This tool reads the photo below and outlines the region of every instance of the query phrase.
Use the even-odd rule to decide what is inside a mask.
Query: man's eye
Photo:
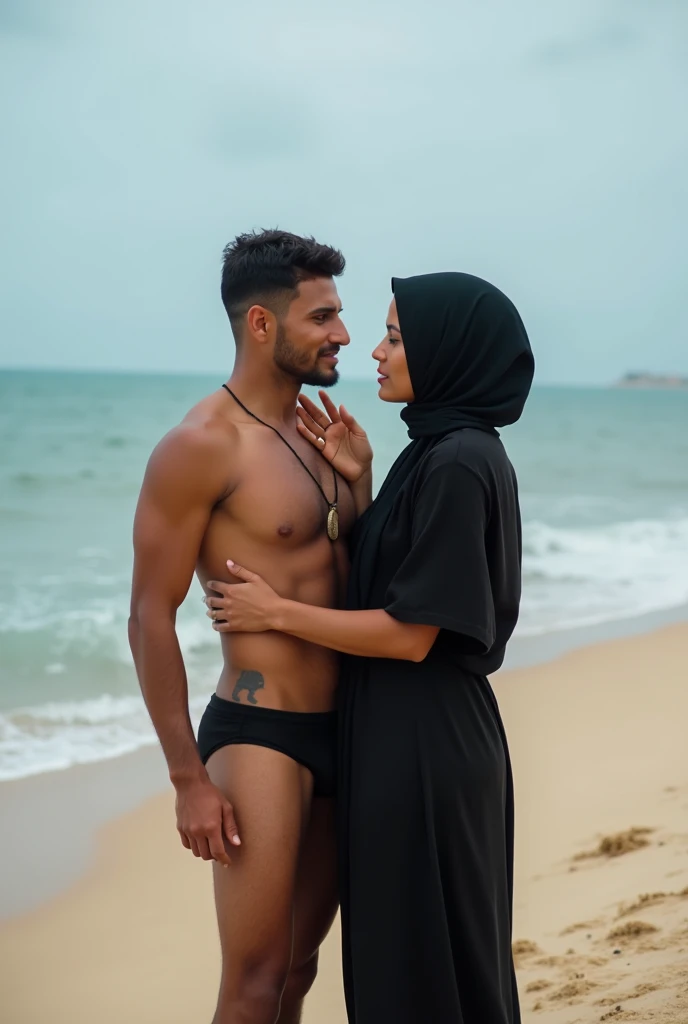
[[[320,323],[324,323],[328,315],[324,314],[322,315],[318,315],[314,318],[315,322]]]

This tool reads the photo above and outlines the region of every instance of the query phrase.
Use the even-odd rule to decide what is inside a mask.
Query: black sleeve
[[[475,471],[457,461],[443,461],[430,469],[420,485],[412,515],[412,539],[411,548],[388,586],[384,607],[389,614],[403,622],[433,625],[459,634],[467,640],[463,646],[467,653],[483,654],[491,648],[495,640],[495,616],[485,539],[489,508],[489,496],[485,485]]]

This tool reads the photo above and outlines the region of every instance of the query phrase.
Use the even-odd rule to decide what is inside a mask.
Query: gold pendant
[[[337,540],[339,535],[339,518],[336,506],[332,506],[328,514],[327,521],[327,530],[328,538],[333,542]]]

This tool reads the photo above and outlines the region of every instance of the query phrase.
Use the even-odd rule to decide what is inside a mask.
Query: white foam
[[[127,637],[130,580],[128,575],[104,578],[88,576],[89,593],[85,596],[78,591],[84,581],[74,573],[69,577],[44,577],[37,588],[30,586],[23,587],[4,604],[0,602],[0,634],[51,634],[61,655],[68,648],[78,649],[81,653],[96,651],[130,666],[132,662]],[[219,638],[212,630],[205,613],[200,585],[194,580],[191,590],[178,615],[177,631],[183,651],[190,653],[220,651]],[[101,595],[90,587],[109,587],[110,594]]]
[[[561,528],[538,521],[524,524],[524,584],[519,633],[534,634],[614,620],[678,606],[688,601],[688,517],[663,520],[637,520],[587,528]]]
[[[530,635],[590,625],[681,605],[688,602],[688,518],[677,516],[664,519],[644,519],[600,525],[560,527],[538,519],[524,522],[524,585],[519,634]],[[108,673],[114,666],[122,680],[122,664],[134,676],[127,642],[128,578],[122,577],[122,585],[112,586],[111,594],[74,592],[72,605],[60,606],[59,597],[65,598],[65,582],[33,590],[28,587],[0,610],[0,633],[13,634],[14,657],[22,659],[20,644],[46,652],[40,666],[67,697],[70,675],[76,664],[93,673],[94,684],[108,688]],[[111,758],[157,742],[141,696],[115,696],[105,693],[92,699],[55,701],[0,714],[0,780],[66,768],[71,765]],[[176,627],[191,676],[206,692],[192,702],[192,714],[198,718],[214,685],[221,659],[218,638],[209,625],[196,583],[180,612]],[[71,576],[69,582],[79,584],[81,579]]]
[[[0,781],[19,778],[116,757],[156,743],[156,737],[142,699],[137,696],[116,697],[104,694],[93,700],[53,702],[34,707],[21,708],[0,716]],[[191,700],[192,721],[196,724],[207,701],[207,695]]]

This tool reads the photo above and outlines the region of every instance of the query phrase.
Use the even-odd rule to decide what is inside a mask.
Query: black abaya
[[[518,1024],[520,1018],[511,952],[513,837],[513,793],[507,745],[497,706],[486,676],[500,666],[519,611],[521,545],[517,490],[513,471],[494,426],[518,417],[532,377],[532,357],[519,316],[497,289],[464,275],[436,275],[395,283],[400,323],[417,401],[404,415],[417,438],[398,459],[377,499],[359,522],[354,538],[350,607],[383,608],[400,621],[440,626],[437,640],[423,663],[381,659],[346,658],[340,690],[340,853],[345,993],[350,1024]],[[463,342],[463,364],[485,333],[475,309],[484,293],[514,328],[500,334],[501,368],[477,405],[460,407],[453,393],[443,405],[442,388],[436,389],[434,409],[423,408],[423,396],[435,374],[445,374],[447,393],[462,365],[447,373],[447,357]],[[525,381],[510,413],[500,412],[498,424],[485,413],[488,392],[495,398],[510,366],[517,363]],[[442,327],[432,334],[432,317],[423,319],[427,358],[419,357],[413,314],[436,280],[431,300],[450,293],[439,315]],[[473,301],[468,340],[451,333],[452,316]]]

